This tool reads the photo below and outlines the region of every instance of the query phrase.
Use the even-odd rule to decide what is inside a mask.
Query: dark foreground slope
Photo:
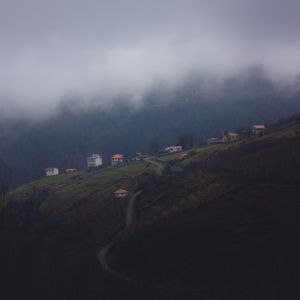
[[[83,172],[39,180],[10,192],[8,206],[0,215],[0,277],[1,299],[191,299],[298,299],[299,265],[298,260],[300,223],[298,219],[300,211],[299,202],[300,122],[294,121],[273,129],[264,137],[244,140],[238,143],[197,148],[189,152],[187,158],[181,161],[183,172],[171,176],[168,166],[172,160],[178,158],[178,154],[158,158],[166,167],[162,176],[158,176],[150,162],[139,162],[89,173]],[[114,239],[125,226],[125,211],[129,200],[115,201],[112,192],[121,187],[133,193],[138,190],[144,190],[133,208],[137,222],[133,235],[121,240]],[[118,279],[102,270],[96,256],[100,249],[112,241],[116,241],[108,255],[109,265],[116,271],[134,280],[129,281]]]
[[[0,298],[4,300],[25,299],[119,299],[127,294],[133,299],[145,298],[152,299],[152,294],[150,290],[146,291],[141,287],[134,287],[106,275],[97,261],[97,253],[101,247],[110,241],[124,226],[124,210],[128,201],[115,201],[112,192],[121,187],[125,188],[131,191],[138,187],[140,178],[145,170],[151,174],[151,168],[141,162],[89,173],[81,172],[68,175],[66,174],[51,178],[45,178],[14,190],[8,196],[8,204],[4,214],[1,214],[0,241]]]
[[[202,295],[216,299],[300,299],[300,262],[299,258],[300,244],[300,122],[296,121],[273,129],[269,135],[259,138],[247,140],[228,146],[214,146],[201,151],[182,163],[186,167],[180,175],[167,175],[145,189],[143,206],[140,218],[140,227],[135,236],[128,240],[119,241],[114,247],[110,257],[112,265],[120,272],[130,277],[141,279],[156,286],[162,285],[172,290],[185,291],[187,298]]]

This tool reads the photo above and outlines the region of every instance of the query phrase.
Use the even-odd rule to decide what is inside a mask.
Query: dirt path
[[[114,238],[118,238],[126,236],[134,229],[135,222],[134,205],[136,198],[141,195],[142,191],[143,190],[140,190],[136,192],[130,197],[128,205],[126,211],[126,219],[125,228]],[[98,256],[98,260],[100,263],[104,271],[111,275],[118,277],[124,280],[131,281],[133,281],[133,279],[125,277],[122,275],[113,270],[109,264],[107,258],[107,256],[110,250],[113,245],[114,241],[111,241],[110,243],[105,246],[99,251]],[[164,165],[161,163],[156,161],[152,158],[148,158],[144,160],[149,163],[154,165],[156,167],[156,171],[159,176],[162,176]]]
[[[163,171],[164,167],[164,164],[159,162],[153,159],[155,158],[151,157],[149,158],[143,159],[147,162],[154,165],[156,168],[156,173],[160,176],[162,176]]]
[[[112,276],[131,283],[136,284],[142,285],[148,288],[153,288],[162,291],[166,291],[169,293],[173,292],[178,293],[185,293],[185,295],[199,296],[203,297],[202,291],[187,289],[179,289],[173,288],[159,284],[148,283],[135,278],[125,276],[113,269],[109,262],[107,257],[109,252],[114,245],[114,241],[112,241],[106,245],[99,251],[98,256],[98,260],[101,265],[102,269],[108,274]],[[134,205],[137,197],[141,195],[143,191],[139,190],[133,194],[129,200],[128,205],[126,211],[126,224],[124,228],[115,238],[116,239],[126,236],[134,229],[135,223]],[[157,167],[157,174],[161,177],[164,166],[163,164],[147,158],[147,162],[151,163]],[[209,299],[208,297],[204,299]]]
[[[140,190],[136,192],[130,197],[128,205],[126,211],[126,221],[124,229],[115,237],[119,238],[127,235],[133,230],[134,226],[135,217],[134,210],[134,206],[136,198],[141,195],[142,191],[143,190]],[[107,259],[107,255],[113,245],[113,241],[108,244],[102,248],[98,254],[98,260],[100,263],[104,271],[109,274],[124,280],[131,281],[133,280],[124,276],[113,270],[111,266],[109,264]]]
[[[129,201],[126,212],[126,226],[124,230],[130,231],[132,229],[134,221],[135,221],[134,206],[135,201],[138,196],[141,195],[142,191],[143,190],[140,190],[133,194]]]

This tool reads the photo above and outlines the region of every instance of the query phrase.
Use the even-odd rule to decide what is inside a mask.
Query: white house
[[[87,167],[90,168],[96,168],[102,166],[102,159],[100,155],[98,154],[92,154],[92,156],[88,157],[87,158]]]
[[[223,142],[222,138],[210,138],[207,140],[207,144],[210,145],[223,143]]]
[[[123,163],[124,161],[124,155],[122,154],[113,154],[111,157],[111,164],[112,166]]]
[[[52,176],[60,175],[59,174],[59,169],[57,168],[46,168],[45,171],[47,177]]]
[[[183,151],[182,150],[182,146],[176,145],[172,146],[169,146],[165,148],[165,152],[166,151],[170,153]]]
[[[237,141],[240,139],[240,135],[239,134],[234,132],[224,131],[222,135],[222,142],[224,143],[228,143],[232,142]]]
[[[117,198],[124,198],[128,196],[129,192],[127,190],[123,189],[118,189],[118,190],[114,192],[114,196]]]

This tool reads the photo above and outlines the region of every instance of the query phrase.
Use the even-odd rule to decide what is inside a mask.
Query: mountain
[[[119,299],[123,297],[134,299],[266,299],[299,299],[298,283],[300,266],[298,261],[300,224],[299,220],[300,146],[300,122],[298,117],[270,126],[266,135],[246,138],[234,143],[198,147],[182,152],[91,172],[81,171],[35,181],[11,191],[7,196],[8,202],[5,210],[1,210],[1,264],[0,277],[2,295],[8,295],[8,299],[16,299],[21,296],[42,299],[64,299],[69,297],[79,299]],[[112,193],[119,188],[127,189],[131,193],[128,199],[116,199]],[[182,170],[172,174],[171,167],[175,163]],[[13,289],[11,282],[19,288]]]

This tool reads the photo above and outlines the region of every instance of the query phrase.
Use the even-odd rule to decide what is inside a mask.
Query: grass
[[[186,166],[190,163],[197,161],[205,160],[211,155],[214,153],[233,147],[237,145],[237,143],[233,143],[229,144],[219,144],[213,145],[203,146],[180,152],[179,152],[164,156],[158,158],[158,162],[159,161],[163,163],[167,163],[173,160],[175,160],[179,159],[182,154],[187,154],[188,156],[188,157],[181,161],[182,166]],[[190,152],[194,152],[194,155],[189,156]]]
[[[57,176],[44,178],[18,188],[13,190],[9,193],[9,199],[21,201],[25,200],[28,196],[29,190],[32,185],[49,191],[49,198],[51,201],[51,205],[57,208],[65,203],[71,205],[83,199],[101,198],[106,198],[111,197],[113,191],[121,187],[129,190],[133,188],[135,182],[134,177],[139,175],[148,169],[145,162],[137,162],[135,163],[117,166],[113,168],[108,168],[92,173],[87,173],[83,171],[70,174],[62,174]]]
[[[46,188],[54,184],[61,184],[73,179],[86,173],[83,171],[79,171],[74,173],[68,173],[70,174],[65,173],[55,176],[47,177],[37,180],[31,182],[27,184],[21,186],[12,190],[8,193],[8,199],[12,199],[19,198],[18,200],[23,200],[26,195],[31,187],[34,186],[38,188]]]
[[[179,152],[163,156],[159,157],[158,156],[158,161],[166,163],[172,160],[176,159],[181,155],[186,153],[189,151],[183,151]]]
[[[191,163],[199,161],[207,160],[210,155],[232,148],[238,148],[242,145],[245,145],[257,142],[257,141],[272,140],[287,138],[294,138],[300,136],[300,122],[294,122],[282,125],[279,127],[275,127],[270,129],[268,134],[256,137],[252,137],[245,139],[232,143],[203,146],[189,150],[184,151],[164,156],[158,158],[158,161],[165,163],[178,159],[182,154],[187,154],[191,151],[195,151],[196,154],[185,159],[181,161],[181,166],[186,166]]]

